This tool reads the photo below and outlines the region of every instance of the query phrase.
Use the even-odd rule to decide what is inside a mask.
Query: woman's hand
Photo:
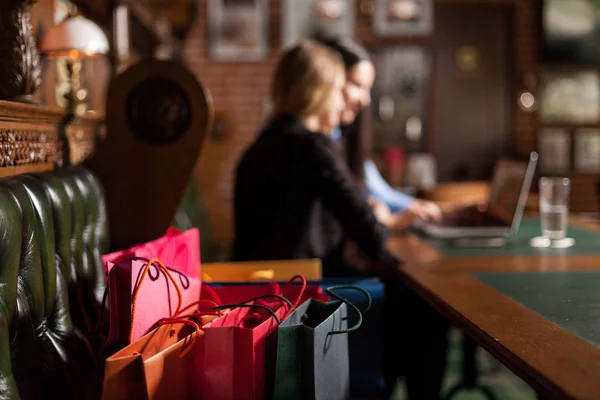
[[[418,199],[415,199],[408,208],[408,212],[412,213],[416,218],[420,218],[429,221],[439,221],[442,216],[442,211],[440,207],[436,204],[432,202]]]
[[[388,206],[384,203],[372,197],[367,200],[374,214],[378,221],[384,225],[389,226],[393,218],[391,211]]]
[[[408,228],[415,220],[415,214],[407,210],[407,211],[396,213],[392,213],[386,204],[371,197],[368,201],[378,221],[387,227],[392,230],[400,230]]]

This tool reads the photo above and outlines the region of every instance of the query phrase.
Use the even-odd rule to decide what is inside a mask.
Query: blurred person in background
[[[236,170],[234,207],[235,221],[234,260],[241,261],[319,258],[323,261],[323,271],[326,276],[354,276],[358,272],[344,262],[344,246],[347,237],[351,238],[371,260],[394,270],[400,264],[385,249],[389,233],[387,228],[379,222],[367,200],[360,192],[336,144],[330,137],[330,132],[340,124],[340,116],[346,107],[343,93],[345,86],[345,71],[341,56],[333,50],[315,42],[305,41],[285,52],[279,61],[273,82],[272,95],[274,110],[273,116],[243,155]]]
[[[321,42],[340,54],[344,63],[346,74],[346,83],[344,87],[344,98],[346,102],[346,107],[340,116],[341,126],[332,130],[332,139],[344,141],[344,151],[350,168],[357,184],[364,190],[382,223],[393,229],[400,229],[408,226],[417,218],[429,220],[437,220],[441,218],[441,209],[435,203],[415,198],[396,190],[389,185],[381,175],[374,162],[370,159],[371,143],[371,132],[364,126],[361,113],[371,105],[371,91],[375,78],[375,67],[366,49],[349,38],[333,40],[322,40]]]
[[[380,221],[392,229],[406,227],[417,218],[436,220],[441,218],[441,208],[434,203],[414,198],[392,188],[381,176],[370,156],[371,147],[370,143],[371,133],[361,122],[366,116],[361,114],[371,103],[371,90],[375,77],[375,67],[366,49],[349,38],[320,41],[340,55],[344,63],[346,78],[343,92],[346,106],[340,117],[341,127],[332,130],[332,138],[339,140],[345,145],[343,150],[357,185],[369,199]],[[445,372],[449,324],[446,319],[404,285],[400,279],[390,277],[385,280],[385,307],[387,316],[385,331],[386,367],[386,383],[388,396],[392,394],[398,377],[404,376],[409,400],[420,399],[434,400],[439,399]]]

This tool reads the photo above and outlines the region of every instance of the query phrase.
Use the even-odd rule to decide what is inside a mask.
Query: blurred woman
[[[272,90],[274,114],[270,122],[263,128],[255,142],[248,148],[238,165],[235,184],[235,237],[233,259],[241,261],[312,258],[323,259],[324,274],[330,276],[344,276],[353,274],[343,262],[343,244],[346,236],[352,238],[369,257],[394,268],[399,263],[384,250],[389,232],[376,218],[368,203],[355,185],[347,165],[340,155],[336,145],[328,134],[340,124],[340,116],[346,107],[343,91],[345,87],[345,69],[340,55],[324,46],[306,41],[285,52],[280,60],[276,70]]]
[[[404,376],[405,383],[409,400],[419,399],[435,400],[440,398],[442,382],[444,375],[448,343],[447,336],[449,325],[445,318],[404,285],[403,281],[392,278],[386,280],[386,314],[394,317],[386,320],[386,380],[388,396],[393,392],[397,376]],[[408,226],[415,218],[436,219],[441,217],[440,208],[434,203],[417,199],[394,190],[381,176],[373,161],[369,159],[371,131],[365,129],[360,115],[371,103],[370,93],[375,77],[375,67],[366,50],[349,38],[322,42],[342,56],[346,72],[346,83],[344,87],[345,108],[341,115],[341,129],[333,131],[332,136],[344,142],[347,161],[359,187],[363,188],[379,215],[389,215],[382,222],[393,228]]]
[[[343,90],[346,106],[341,116],[341,128],[335,129],[332,134],[332,138],[341,139],[345,142],[345,150],[348,163],[358,185],[363,188],[371,199],[373,206],[379,208],[379,213],[387,216],[382,222],[392,228],[397,228],[411,223],[415,218],[432,219],[437,219],[441,217],[441,209],[434,203],[418,199],[393,189],[381,176],[375,164],[370,158],[369,153],[371,149],[370,142],[371,132],[363,128],[359,117],[362,111],[370,105],[372,99],[370,94],[375,78],[375,67],[366,49],[351,40],[347,39],[328,40],[322,42],[340,54],[344,63],[346,74],[346,83]],[[388,217],[379,202],[384,204],[393,214]]]

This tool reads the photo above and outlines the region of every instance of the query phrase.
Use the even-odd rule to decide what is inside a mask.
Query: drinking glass
[[[568,222],[568,208],[570,193],[570,180],[567,178],[554,178],[542,177],[539,182],[539,202],[542,233],[545,240],[554,241],[565,239],[567,234]]]

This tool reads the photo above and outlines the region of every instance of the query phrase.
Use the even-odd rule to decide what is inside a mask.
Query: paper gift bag
[[[134,245],[131,248],[108,254],[102,256],[102,261],[105,268],[105,273],[108,277],[109,267],[109,263],[115,264],[123,260],[139,258],[148,260],[154,258],[160,259],[164,264],[181,272],[187,276],[193,278],[200,279],[200,238],[198,228],[193,228],[183,232],[171,227],[167,231],[165,235],[155,240],[146,243]]]
[[[305,260],[293,260],[246,262],[210,263],[202,265],[202,279],[206,282],[237,282],[260,281],[286,281],[296,275],[301,275],[310,280],[318,280],[322,279],[322,264],[320,259],[307,259]]]
[[[197,398],[209,400],[260,400],[264,399],[265,349],[265,340],[267,335],[277,327],[280,322],[290,309],[280,301],[268,302],[258,300],[233,309],[225,315],[216,319],[204,327],[203,350],[203,358],[195,358],[193,370],[198,371],[201,392],[196,394]],[[256,305],[270,309],[273,313],[265,312],[265,308],[255,308]]]
[[[219,285],[207,284],[203,281],[201,285],[201,298],[213,301],[219,304],[234,304],[241,303],[249,299],[263,295],[272,294],[277,294],[280,290],[279,285],[275,282],[257,285],[256,284],[240,283],[232,286],[226,285]]]
[[[189,399],[198,389],[194,387],[195,375],[190,367],[192,358],[202,358],[202,347],[200,342],[204,333],[193,323],[180,321],[173,324],[167,324],[160,326],[110,357],[106,360],[103,386],[102,399],[112,400]],[[215,317],[201,317],[200,327]]]
[[[368,313],[364,313],[361,328],[348,336],[350,360],[350,379],[351,383],[350,392],[351,398],[376,399],[382,399],[387,398],[385,386],[385,327],[384,294],[385,296],[384,283],[377,278],[327,278],[319,283],[324,288],[335,285],[348,285],[357,286],[369,292],[371,299],[371,304]],[[361,292],[348,290],[343,292],[343,297],[363,311],[368,307],[368,300]]]
[[[251,282],[253,283],[229,282],[212,282],[208,284],[203,281],[201,293],[202,298],[214,301],[219,304],[225,304],[240,303],[247,299],[256,297],[267,294],[277,294],[282,295],[290,300],[299,304],[310,298],[312,298],[323,301],[329,301],[330,299],[324,292],[322,287],[318,284],[304,285],[300,284],[288,285],[281,285],[275,282],[263,283]]]
[[[350,395],[350,381],[348,333],[357,330],[362,322],[362,314],[355,305],[333,292],[334,287],[326,291],[339,300],[326,303],[310,299],[291,312],[274,333],[268,337],[267,364],[267,388],[268,398],[280,399],[346,400]],[[354,327],[348,328],[348,305],[353,309],[358,319]],[[368,298],[369,294],[357,288]],[[334,289],[348,288],[345,286],[339,286]]]
[[[141,337],[154,327],[159,320],[173,316],[184,306],[197,301],[200,297],[201,284],[199,280],[191,278],[181,272],[167,268],[157,260],[147,262],[136,260],[118,262],[111,270],[109,274],[109,287],[110,329],[105,348],[109,355]]]

